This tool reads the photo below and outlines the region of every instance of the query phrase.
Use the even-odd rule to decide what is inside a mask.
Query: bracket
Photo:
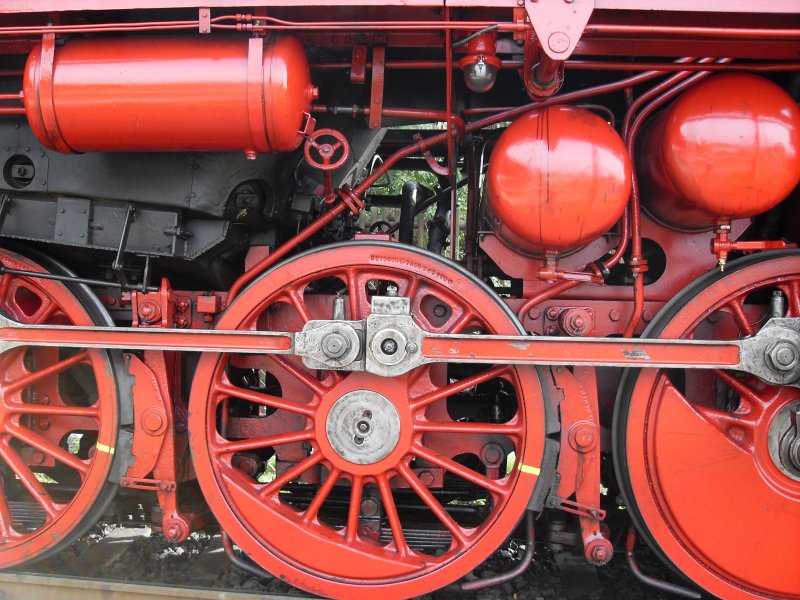
[[[548,57],[554,60],[563,61],[569,58],[574,51],[586,27],[595,7],[595,0],[526,0],[525,8],[534,30],[543,50]]]

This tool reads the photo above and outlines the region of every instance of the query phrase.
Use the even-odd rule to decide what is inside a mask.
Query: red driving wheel
[[[118,431],[119,413],[115,367],[109,354],[103,351],[49,347],[30,348],[22,347],[0,354],[0,501],[0,567],[8,567],[57,552],[94,524],[113,497],[117,485],[108,481],[113,464]],[[82,325],[111,324],[97,319],[103,313],[93,302],[85,288],[70,289],[60,282],[5,273],[0,276],[0,311],[14,320],[28,324]],[[9,251],[0,250],[0,260],[4,267],[39,272],[47,272],[42,266]]]
[[[800,389],[768,385],[750,375],[721,370],[644,370],[627,372],[617,401],[614,432],[616,468],[628,509],[644,537],[665,560],[704,589],[724,599],[800,598],[800,422]],[[646,337],[731,340],[754,334],[772,316],[800,317],[800,254],[786,252],[761,254],[733,263],[727,271],[707,274],[667,305],[642,336]]]
[[[510,536],[524,513],[536,483],[545,441],[544,408],[537,371],[533,368],[426,365],[400,377],[384,378],[373,374],[310,370],[294,357],[205,355],[199,361],[192,389],[189,426],[192,451],[199,483],[220,525],[253,560],[276,576],[313,593],[338,598],[404,598],[429,592],[455,581],[480,563]],[[519,323],[496,295],[465,271],[433,254],[400,245],[356,242],[319,249],[296,257],[267,273],[236,298],[219,321],[219,329],[299,331],[310,319],[363,319],[369,314],[370,296],[396,286],[398,295],[410,298],[415,321],[424,329],[436,332],[470,331],[503,334],[521,333]]]

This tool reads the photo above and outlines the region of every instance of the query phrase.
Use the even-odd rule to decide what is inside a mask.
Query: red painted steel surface
[[[696,12],[732,12],[793,13],[800,12],[800,3],[796,0],[718,0],[701,5],[691,0],[595,0],[595,9],[618,10],[652,10]],[[162,8],[165,3],[155,0],[36,0],[35,4],[29,0],[1,0],[0,12],[19,12],[73,10],[102,10],[148,8]],[[312,3],[307,0],[255,0],[247,3],[252,6],[308,7],[315,6],[337,7],[344,5],[365,7],[369,6],[426,7],[441,8],[443,2],[434,0],[347,0],[321,0]],[[511,8],[518,6],[518,0],[447,0],[446,5],[453,7],[474,7],[489,6]],[[235,0],[208,0],[204,5],[211,7],[240,7],[242,3]],[[190,0],[170,0],[169,5],[173,7],[196,7],[197,3]]]
[[[724,74],[709,78],[681,95],[651,126],[647,133],[639,160],[647,192],[644,197],[648,208],[662,221],[682,227],[699,228],[711,226],[716,218],[737,218],[754,216],[764,212],[786,198],[800,180],[800,108],[784,90],[768,80],[752,74]]]
[[[295,150],[302,138],[301,129],[317,89],[311,86],[305,52],[297,40],[291,37],[243,39],[182,39],[133,37],[102,40],[74,39],[55,49],[43,45],[32,51],[25,69],[24,96],[27,116],[37,138],[47,147],[71,152],[196,150],[209,151],[240,150],[251,153]]]
[[[95,521],[86,522],[94,507],[113,491],[108,482],[118,437],[119,419],[118,392],[107,352],[97,350],[81,350],[64,354],[56,347],[43,348],[19,348],[0,355],[0,463],[5,474],[0,505],[0,567],[5,568],[41,557],[87,530]],[[7,275],[0,276],[0,310],[21,322],[32,324],[60,324],[93,325],[92,318],[74,295],[60,282]],[[37,272],[46,272],[38,264],[3,249],[0,253],[0,261],[5,266]],[[12,503],[29,502],[41,513],[41,521],[35,518],[33,523],[12,519]],[[48,473],[50,477],[76,484],[72,493],[55,495],[51,487],[43,484],[37,473]],[[69,451],[61,444],[69,434],[82,434],[85,438],[76,454]],[[76,380],[83,386],[69,388]]]
[[[676,313],[668,300],[727,257],[785,246],[759,215],[784,199],[800,178],[797,102],[768,80],[730,70],[758,71],[796,94],[800,33],[800,1],[532,0],[351,0],[279,0],[249,4],[212,0],[201,9],[182,0],[66,0],[31,3],[0,0],[0,54],[31,54],[20,96],[18,63],[1,73],[4,124],[25,113],[38,138],[59,151],[202,151],[287,152],[277,159],[296,184],[313,161],[293,151],[317,122],[358,149],[357,137],[399,119],[447,123],[446,131],[421,131],[377,148],[382,160],[350,188],[328,173],[320,200],[272,246],[242,246],[243,270],[233,251],[226,261],[231,289],[173,291],[167,279],[157,292],[112,294],[105,300],[120,322],[131,319],[135,327],[298,331],[309,319],[330,319],[339,292],[350,320],[367,316],[370,296],[396,283],[423,329],[436,332],[536,333],[550,335],[535,346],[507,340],[424,341],[422,355],[461,357],[454,365],[428,364],[398,378],[310,369],[297,357],[256,355],[262,348],[289,349],[287,336],[258,340],[170,331],[17,332],[19,341],[108,343],[148,349],[127,359],[132,389],[133,456],[121,487],[152,491],[166,538],[182,541],[201,519],[178,501],[195,478],[219,524],[258,565],[311,592],[332,597],[407,597],[444,587],[478,564],[505,541],[526,509],[538,502],[551,508],[537,522],[537,552],[557,509],[577,516],[565,525],[589,562],[602,565],[614,553],[605,516],[619,490],[607,465],[609,428],[615,404],[628,410],[613,428],[616,470],[640,536],[698,585],[724,598],[800,598],[797,545],[798,481],[778,469],[768,438],[793,432],[774,427],[797,394],[724,369],[739,362],[736,345],[680,350],[630,338],[653,322],[661,336],[716,340],[750,336],[785,302],[790,317],[800,317],[798,257],[776,256],[713,281]],[[54,381],[101,350],[80,350],[76,360],[53,346],[0,355],[0,428],[0,456],[21,484],[0,469],[5,500],[11,483],[35,490],[34,469],[100,469],[110,458],[96,451],[76,460],[53,448],[74,421],[96,417],[93,406],[76,406]],[[464,264],[502,295],[480,286],[453,264],[359,232],[352,243],[291,258],[291,253],[328,240],[364,208],[374,185],[415,159],[453,186],[464,175],[469,189]],[[326,421],[344,395],[361,390],[383,394],[399,414],[400,434],[390,455],[358,465],[334,449]],[[0,275],[0,309],[25,323],[37,320],[36,299],[69,307],[55,321],[89,324],[62,285]],[[558,367],[565,352],[595,364],[618,355],[692,365],[699,357],[720,367],[712,371],[643,369],[618,391],[619,375],[595,366]],[[8,510],[0,501],[1,566],[40,556],[53,545],[36,532],[10,536]],[[99,474],[39,529],[62,536],[77,532],[93,504]],[[522,362],[534,351],[556,365],[540,371],[556,418],[545,427],[545,399],[534,367],[469,365],[473,353]],[[498,71],[494,90],[482,98],[465,90],[455,69],[470,68],[480,56]],[[152,349],[164,342],[185,350],[248,344],[241,354],[204,353],[196,373],[180,353]],[[445,493],[485,500],[485,518],[476,524],[461,521]],[[449,535],[450,545],[439,555],[414,548],[421,527],[426,535]],[[513,417],[495,417],[493,400],[514,396]],[[327,104],[314,106],[306,54]],[[280,184],[277,197],[294,191],[278,170],[263,177]],[[3,253],[3,263],[38,270],[35,264]],[[13,206],[3,201],[0,219],[26,201],[14,191]],[[189,7],[171,14],[112,10]],[[282,229],[291,221],[278,217],[255,225]],[[378,504],[380,519],[366,519],[365,501]],[[94,370],[109,395],[117,392],[113,380]],[[562,448],[547,460],[545,433]],[[193,374],[191,417],[183,378]],[[796,217],[784,210],[785,231],[797,230]],[[599,115],[564,105],[589,101]],[[102,406],[101,441],[111,414]],[[398,93],[398,79],[419,83]],[[489,128],[512,122],[499,138]],[[479,187],[488,162],[487,195]],[[572,51],[591,60],[563,61]],[[34,402],[46,388],[50,404]],[[9,450],[23,445],[18,463]],[[444,221],[460,225],[455,210]],[[587,335],[607,340],[580,344]]]
[[[329,371],[321,380],[297,361],[270,358],[256,363],[279,379],[282,397],[239,388],[225,376],[227,360],[209,354],[202,358],[193,382],[189,428],[198,477],[212,511],[237,544],[260,564],[305,590],[335,598],[406,598],[437,589],[478,565],[516,526],[534,488],[542,458],[544,438],[544,407],[535,369],[498,367],[484,370],[455,383],[448,380],[441,365],[423,366],[402,377],[388,379],[366,374],[341,374]],[[395,282],[401,296],[409,295],[418,324],[436,332],[457,332],[480,326],[499,334],[517,331],[512,317],[484,290],[445,263],[405,249],[401,244],[357,244],[307,254],[280,266],[239,294],[218,324],[222,328],[274,327],[299,328],[306,320],[329,317],[332,298],[307,293],[307,286],[327,277],[340,280],[348,318],[364,318],[369,312],[366,281]],[[347,392],[361,388],[385,394],[400,415],[400,438],[391,454],[372,464],[354,464],[338,454],[326,439],[326,416],[335,402]],[[492,510],[478,527],[466,527],[450,518],[422,480],[409,466],[412,457],[432,467],[441,467],[492,495]],[[448,398],[479,383],[504,378],[520,398],[515,416],[502,423],[458,423],[447,413]],[[438,557],[408,548],[403,531],[414,523],[400,522],[388,491],[403,482],[431,509],[430,518],[453,537],[450,548]],[[318,502],[297,513],[279,500],[279,492],[291,479],[322,483],[319,502],[336,490],[354,489],[344,530],[336,531],[318,514],[321,506]],[[271,435],[241,442],[226,439],[217,408],[238,399],[276,408]],[[233,470],[230,457],[236,449],[276,447],[280,466],[282,453],[294,457],[272,482],[261,484]],[[377,544],[359,525],[358,504],[370,488],[379,491],[390,525],[393,543]],[[465,451],[479,455],[488,441],[516,454],[516,465],[507,475],[497,464],[485,474],[452,460]],[[284,311],[274,310],[275,303],[294,298]],[[278,419],[280,415],[296,417],[294,423]],[[315,451],[301,450],[304,442]],[[441,314],[436,306],[449,307]]]
[[[647,531],[664,554],[684,574],[720,598],[741,599],[758,597],[796,598],[800,589],[800,549],[796,543],[800,510],[800,482],[781,472],[769,452],[770,427],[780,410],[797,398],[796,390],[767,385],[750,376],[738,377],[721,370],[666,375],[663,371],[642,370],[626,395],[627,416],[617,424],[624,432],[625,452],[615,459],[626,465],[624,476]],[[758,290],[781,290],[787,298],[788,317],[800,316],[800,258],[796,255],[749,265],[703,287],[676,312],[657,333],[662,338],[733,339],[754,333],[765,320],[763,305],[745,315],[745,300]],[[735,411],[714,401],[729,389]]]
[[[630,161],[621,138],[602,118],[587,110],[561,106],[554,106],[519,117],[502,135],[494,148],[487,176],[487,194],[492,223],[500,235],[513,245],[530,252],[561,251],[578,247],[606,232],[619,220],[627,203],[630,190]]]

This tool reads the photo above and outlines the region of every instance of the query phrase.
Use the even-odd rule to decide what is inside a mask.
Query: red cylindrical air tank
[[[297,39],[285,35],[266,38],[151,38],[75,39],[57,47],[47,40],[32,51],[25,67],[23,91],[26,114],[35,135],[46,147],[64,152],[113,151],[244,151],[253,157],[256,153],[294,150],[302,140],[301,129],[316,92],[310,81],[310,71],[303,47]]]
[[[486,181],[489,218],[500,236],[510,244],[526,252],[564,251],[582,246],[610,230],[623,214],[631,189],[631,168],[628,153],[622,140],[615,130],[599,116],[585,109],[565,106],[553,106],[521,116],[501,135],[491,155]]]
[[[750,217],[765,212],[786,198],[800,180],[800,110],[787,92],[766,78],[751,74],[731,73],[712,76],[686,91],[647,128],[638,157],[642,198],[646,209],[658,219],[675,227],[691,229],[711,227],[715,220]]]

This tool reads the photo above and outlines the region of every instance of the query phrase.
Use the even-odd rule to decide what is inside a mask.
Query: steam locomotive
[[[52,557],[132,498],[176,544],[201,527],[220,529],[230,559],[319,595],[337,598],[407,598],[455,585],[468,592],[507,581],[552,546],[571,548],[599,568],[623,550],[634,575],[659,589],[699,598],[698,589],[725,599],[800,598],[800,193],[800,0],[348,0],[250,2],[165,0],[0,0],[0,568]],[[463,579],[512,537],[525,545],[513,572]],[[675,573],[669,581],[643,573],[636,556],[644,543]]]

